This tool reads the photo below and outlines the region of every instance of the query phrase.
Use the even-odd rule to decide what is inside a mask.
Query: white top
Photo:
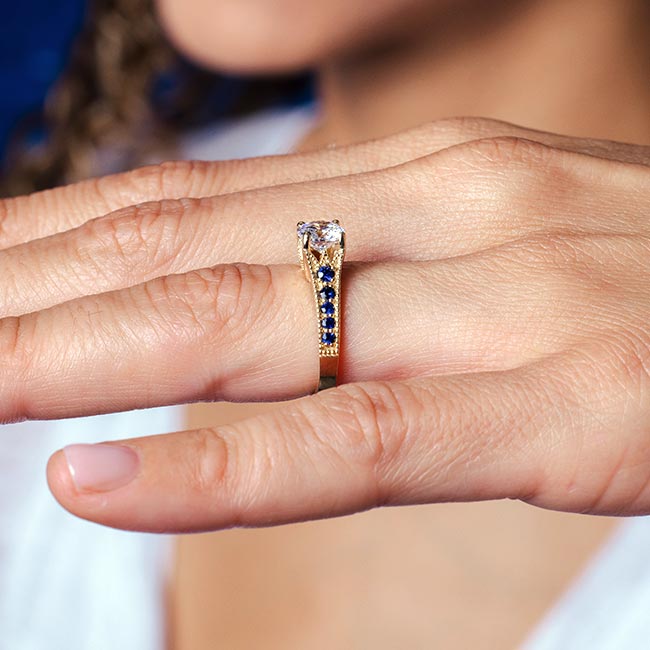
[[[116,531],[76,518],[60,507],[51,496],[45,480],[46,462],[51,453],[68,443],[101,441],[183,429],[183,411],[180,406],[67,420],[19,423],[0,427],[0,650],[165,650],[165,615],[164,590],[171,566],[173,536]],[[624,519],[580,577],[538,625],[520,650],[646,650],[650,645],[650,517]],[[313,110],[308,108],[263,113],[224,127],[211,127],[186,139],[184,157],[214,160],[289,152],[314,123]]]
[[[589,561],[586,568],[560,599],[546,614],[521,647],[521,650],[647,650],[650,646],[650,516],[623,519],[596,554]]]
[[[2,426],[0,430],[0,650],[164,650],[163,590],[172,537],[125,532],[104,527],[72,516],[53,499],[46,482],[45,471],[48,456],[66,444],[76,442],[94,442],[177,430],[182,427],[182,410],[177,407],[66,420],[26,422]]]

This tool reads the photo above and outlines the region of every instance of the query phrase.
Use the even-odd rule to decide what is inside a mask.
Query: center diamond
[[[301,238],[308,233],[310,247],[321,253],[334,246],[340,244],[344,230],[339,224],[333,221],[314,221],[301,224],[298,228],[298,234]]]

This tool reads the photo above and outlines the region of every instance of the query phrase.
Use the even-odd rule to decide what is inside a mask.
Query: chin
[[[440,5],[441,0],[156,0],[161,22],[171,40],[180,51],[202,65],[226,72],[238,73],[271,74],[295,72],[314,67],[343,52],[371,43],[383,35],[394,26],[410,19],[417,20],[418,11]]]
[[[158,13],[162,24],[170,40],[179,51],[203,66],[228,73],[249,74],[278,74],[295,72],[316,66],[331,50],[332,34],[317,27],[310,20],[309,11],[303,12],[293,18],[284,16],[290,13],[280,10],[286,3],[253,2],[244,0],[218,1],[194,0],[182,3],[178,0],[158,0]]]

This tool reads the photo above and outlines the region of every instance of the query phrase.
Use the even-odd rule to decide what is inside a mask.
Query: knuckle
[[[403,166],[415,180],[413,186],[418,195],[439,201],[441,188],[447,188],[451,192],[458,192],[460,187],[474,203],[479,204],[482,214],[492,216],[498,225],[516,233],[548,225],[548,195],[552,190],[558,208],[568,210],[570,204],[565,199],[577,186],[576,165],[570,162],[570,154],[534,141],[515,136],[500,136],[467,141],[419,158]],[[438,180],[435,184],[430,183],[433,176]]]
[[[144,204],[140,206],[135,206],[121,209],[104,217],[92,220],[80,228],[78,244],[81,252],[86,251],[89,243],[92,250],[91,256],[95,256],[98,251],[106,253],[110,252],[111,257],[116,255],[123,260],[133,260],[133,255],[141,255],[143,246],[146,242],[142,226],[141,219],[155,217],[161,215],[157,204]]]
[[[606,364],[609,376],[623,389],[627,398],[631,398],[636,405],[640,407],[650,393],[650,332],[647,328],[632,323],[628,323],[619,327],[608,336],[604,337],[603,341],[609,363]]]
[[[538,168],[543,168],[554,165],[561,153],[557,149],[523,137],[511,135],[502,135],[493,137],[482,138],[466,142],[458,146],[458,152],[464,162],[498,170],[504,169],[511,171],[513,167]]]
[[[592,276],[585,267],[589,265],[589,258],[583,254],[585,236],[558,232],[537,232],[505,245],[501,249],[500,253],[527,272],[541,273],[543,277],[549,278],[547,285],[551,286],[550,278],[564,277],[568,284],[574,284],[577,275],[582,280],[590,280]]]
[[[181,252],[183,243],[180,233],[181,222],[191,204],[186,200],[167,200],[155,202],[148,202],[121,209],[109,215],[92,220],[80,227],[73,241],[76,256],[96,272],[102,272],[106,267],[113,274],[129,277],[135,273],[151,275],[168,269]]]
[[[409,429],[407,409],[413,406],[414,397],[404,385],[399,385],[388,382],[372,382],[348,384],[341,386],[331,398],[336,400],[335,404],[326,406],[329,411],[337,414],[336,424],[339,435],[332,439],[339,452],[353,462],[375,473],[378,481],[389,466],[400,456],[406,440]]]
[[[192,186],[200,173],[202,175],[207,163],[201,163],[197,161],[165,161],[156,166],[155,174],[160,196],[166,198],[174,198],[188,195]]]
[[[8,224],[12,218],[21,213],[19,206],[19,198],[0,199],[0,245],[7,240],[7,236]]]
[[[24,324],[24,318],[20,317],[9,317],[0,320],[0,353],[6,365],[7,360],[12,360],[16,365],[21,366],[28,357],[26,353]]]
[[[171,276],[159,279],[160,285],[166,300],[175,303],[174,314],[177,319],[184,313],[189,320],[192,329],[197,329],[208,337],[228,335],[229,339],[239,336],[244,336],[255,326],[256,322],[264,313],[268,312],[267,305],[273,298],[273,285],[272,274],[269,268],[261,265],[233,264],[226,264],[192,271],[179,276]]]
[[[613,329],[578,348],[562,371],[567,379],[563,383],[573,397],[570,411],[566,409],[573,424],[568,444],[574,444],[577,452],[567,467],[569,471],[565,487],[576,495],[575,509],[580,511],[603,514],[632,514],[640,509],[649,510],[647,498],[650,466],[650,440],[645,434],[643,422],[647,420],[648,400],[650,393],[650,333],[644,329],[626,326]]]
[[[219,193],[227,183],[230,176],[228,163],[219,161],[177,160],[142,167],[132,171],[125,175],[126,183],[122,182],[121,186],[127,189],[125,198],[143,196],[153,200],[173,199],[185,197],[200,197]]]
[[[429,163],[452,177],[457,182],[464,182],[477,189],[484,188],[486,197],[496,193],[511,206],[514,199],[519,199],[520,203],[519,207],[530,206],[530,199],[542,194],[547,197],[548,188],[552,187],[556,192],[565,186],[572,187],[576,181],[576,166],[573,156],[579,155],[511,134],[466,141],[443,150],[428,157]]]
[[[167,161],[162,163],[147,165],[119,175],[117,184],[121,189],[121,194],[124,199],[132,199],[139,202],[138,197],[147,197],[151,200],[157,200],[165,198],[171,198],[187,179],[191,170],[189,169],[190,165],[185,161]]]
[[[203,428],[186,432],[184,441],[187,452],[184,456],[187,464],[182,473],[186,480],[188,489],[198,495],[204,495],[227,490],[232,481],[232,472],[235,462],[235,448],[225,428],[216,429],[212,428]]]
[[[473,117],[467,116],[460,116],[435,120],[428,123],[423,127],[424,135],[431,135],[435,137],[443,135],[445,140],[461,142],[465,140],[474,140],[499,128],[504,129],[504,123],[486,118]]]
[[[0,320],[0,353],[3,359],[3,366],[1,375],[5,400],[2,417],[4,421],[13,421],[22,420],[30,417],[30,410],[28,395],[24,393],[25,380],[32,368],[34,360],[38,358],[38,353],[34,350],[35,342],[34,329],[37,319],[35,315],[28,317],[8,317]]]
[[[571,386],[572,404],[576,417],[582,417],[580,431],[595,427],[599,430],[612,426],[625,433],[629,423],[647,410],[650,393],[650,332],[645,328],[628,324],[620,324],[584,341],[578,346],[567,353],[566,364],[561,369],[566,378],[562,385]],[[627,438],[624,434],[616,438],[616,444],[623,444]]]
[[[147,165],[134,170],[124,175],[124,182],[120,183],[124,198],[143,196],[153,199],[170,199],[201,194],[200,190],[205,187],[206,181],[212,178],[214,169],[220,166],[219,163],[197,160],[170,160],[153,165]]]

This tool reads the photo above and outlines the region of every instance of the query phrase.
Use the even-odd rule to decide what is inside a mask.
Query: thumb
[[[378,506],[456,500],[474,500],[521,496],[529,492],[535,475],[534,458],[521,435],[517,441],[503,425],[509,414],[494,412],[506,402],[496,395],[510,394],[507,403],[513,414],[518,407],[513,391],[504,390],[503,382],[514,383],[512,373],[489,373],[464,377],[350,384],[287,403],[286,407],[226,426],[91,445],[72,445],[53,454],[48,465],[48,482],[55,497],[67,510],[83,518],[122,529],[158,532],[196,532],[236,526],[263,526],[346,514]]]
[[[636,515],[650,513],[647,486],[650,482],[646,437],[647,414],[620,399],[626,388],[613,389],[611,383],[590,384],[567,380],[568,368],[549,360],[514,370],[384,382],[351,383],[288,403],[285,407],[226,426],[92,445],[73,445],[53,454],[47,467],[51,492],[66,509],[83,518],[118,528],[155,532],[198,532],[237,526],[263,526],[342,515],[378,506],[514,498],[552,509],[599,514]]]

